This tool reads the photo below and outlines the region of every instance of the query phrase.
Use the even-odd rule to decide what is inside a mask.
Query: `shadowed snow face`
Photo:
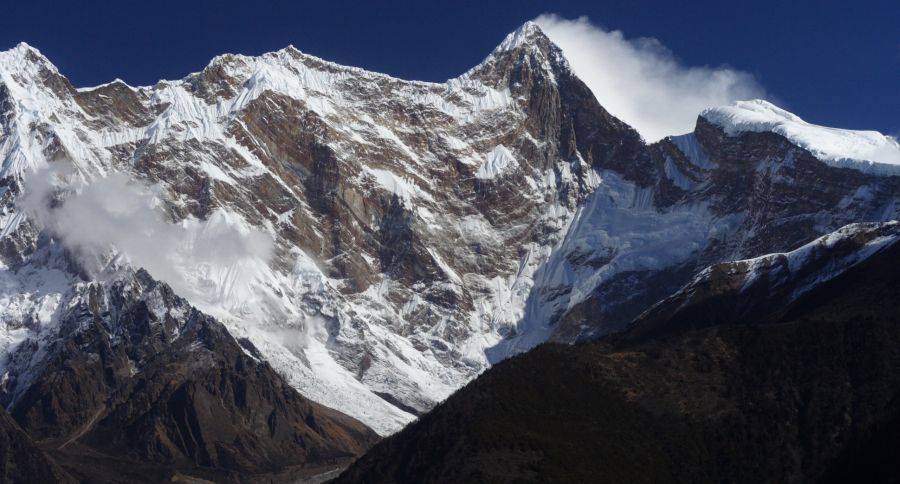
[[[224,212],[216,212],[204,221],[187,219],[175,224],[166,220],[160,206],[162,202],[157,195],[159,188],[143,185],[118,172],[89,182],[82,181],[69,164],[56,163],[54,167],[40,170],[29,175],[26,180],[27,192],[19,202],[31,218],[46,228],[77,256],[84,270],[93,275],[102,271],[110,253],[127,258],[135,267],[143,267],[156,277],[169,283],[176,291],[197,296],[200,289],[188,274],[215,272],[216,268],[241,269],[266,265],[272,254],[273,242],[268,234],[248,226],[239,218]]]
[[[657,40],[652,38],[626,39],[621,31],[608,31],[594,25],[584,16],[573,21],[546,14],[536,18],[537,22],[550,39],[562,49],[574,72],[591,89],[598,100],[608,111],[632,126],[648,141],[655,141],[669,135],[686,133],[692,130],[698,114],[705,108],[726,104],[738,100],[765,97],[765,91],[750,74],[725,67],[689,67],[680,64],[670,51]]]

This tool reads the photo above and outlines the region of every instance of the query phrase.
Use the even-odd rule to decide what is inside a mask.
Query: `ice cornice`
[[[117,78],[112,81],[98,85],[94,86],[86,87],[82,87],[75,89],[79,92],[89,92],[107,87],[120,85],[125,87],[131,90],[135,90],[140,89],[130,85],[125,81],[120,78]]]

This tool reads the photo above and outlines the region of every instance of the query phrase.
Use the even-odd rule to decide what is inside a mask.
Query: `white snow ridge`
[[[852,168],[871,173],[900,175],[900,144],[896,139],[874,131],[857,131],[825,127],[807,123],[799,117],[763,100],[736,101],[729,105],[703,110],[701,116],[724,129],[726,133],[733,136],[743,132],[763,132],[770,131],[786,137],[793,143],[808,150],[819,159],[832,165]]]

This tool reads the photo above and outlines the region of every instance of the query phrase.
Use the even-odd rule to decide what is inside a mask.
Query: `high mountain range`
[[[329,62],[289,48],[257,57],[224,54],[184,79],[135,88],[122,82],[77,89],[37,50],[23,43],[0,56],[0,399],[8,411],[2,429],[26,460],[61,480],[159,480],[172,474],[213,479],[296,479],[340,467],[427,412],[486,370],[487,374],[405,432],[374,448],[373,459],[434,421],[461,399],[521,364],[571,352],[572,358],[600,359],[617,383],[662,377],[629,360],[632,345],[679,345],[685,334],[707,334],[723,323],[764,327],[842,278],[894,250],[900,207],[900,167],[888,153],[900,152],[897,141],[880,133],[818,127],[763,100],[742,101],[700,112],[694,131],[650,143],[606,110],[539,26],[529,22],[511,34],[479,65],[444,84],[408,81]],[[824,465],[843,451],[839,446],[810,454],[815,470],[776,467],[799,479],[822,476]],[[730,360],[713,378],[728,379],[744,367]],[[878,393],[872,404],[888,409],[889,394]],[[727,344],[744,346],[742,328],[737,333]],[[394,478],[429,477],[381,470]],[[7,477],[30,467],[6,466]],[[717,356],[704,344],[690,351]],[[372,461],[363,458],[346,478]]]

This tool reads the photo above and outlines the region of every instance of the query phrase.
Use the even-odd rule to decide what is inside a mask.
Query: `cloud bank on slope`
[[[42,169],[28,175],[25,185],[29,187],[19,203],[29,217],[45,228],[76,256],[83,269],[94,278],[107,266],[111,255],[125,259],[135,267],[143,267],[155,277],[165,281],[193,303],[203,302],[214,304],[218,298],[249,296],[251,291],[249,285],[256,276],[257,269],[266,266],[272,254],[273,242],[268,234],[243,224],[241,219],[218,210],[206,220],[187,219],[177,223],[168,222],[162,212],[158,188],[135,182],[125,175],[116,173],[87,182],[83,181],[68,163],[54,163],[52,168]]]
[[[585,17],[570,20],[546,13],[535,20],[542,29],[564,52],[573,70],[589,87],[602,105],[611,113],[631,125],[648,141],[656,141],[666,136],[690,132],[693,128],[698,114],[706,108],[727,104],[739,100],[765,97],[765,92],[751,74],[725,67],[689,67],[680,64],[670,51],[657,40],[652,38],[626,39],[621,31],[608,31],[594,25]]]

